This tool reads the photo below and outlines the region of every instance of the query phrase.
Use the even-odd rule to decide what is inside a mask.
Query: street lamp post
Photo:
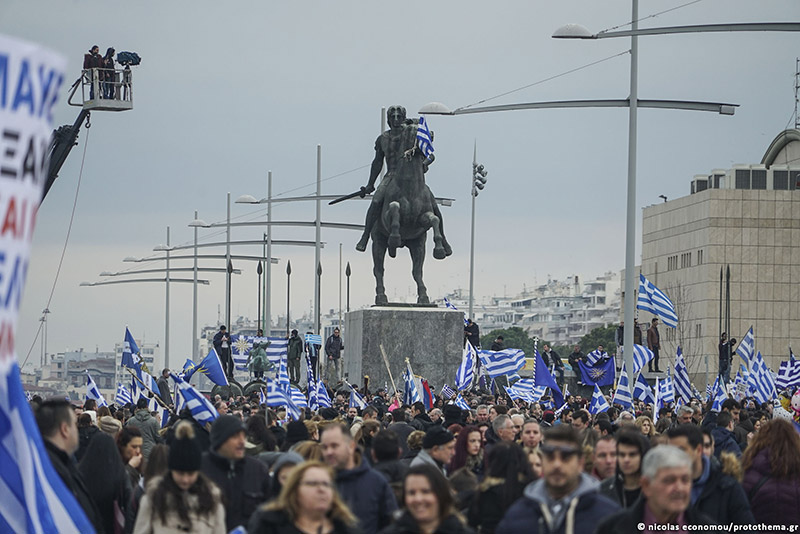
[[[193,304],[192,327],[192,361],[198,356],[198,308],[197,291],[198,269],[197,243],[198,237],[198,227],[194,226],[193,230],[194,240],[193,276]],[[194,216],[195,220],[198,220],[198,211],[195,209]]]
[[[170,253],[171,249],[170,244],[170,228],[167,226],[167,236],[166,245],[159,245],[153,248],[154,251],[161,251],[165,252],[165,285],[165,331],[164,352],[165,362],[164,367],[169,369],[169,338],[170,294]]]
[[[485,186],[487,172],[482,165],[477,163],[477,145],[475,141],[473,159],[473,175],[471,179],[471,227],[470,250],[470,263],[469,298],[468,317],[474,320],[473,312],[474,300],[474,254],[475,232],[475,217],[476,199],[479,193]]]
[[[257,268],[258,279],[257,288],[257,316],[261,319],[261,305],[262,287],[263,289],[262,282],[262,275],[263,273],[262,262],[259,262]],[[262,327],[263,329],[263,322]]]
[[[231,210],[230,195],[230,191],[227,194],[227,206],[226,229],[226,266],[227,270],[226,279],[226,293],[225,297],[226,307],[226,328],[231,329],[230,319],[231,285],[231,268],[230,245],[230,214]]]
[[[265,334],[268,338],[271,326],[271,270],[272,246],[272,171],[268,171],[267,211],[267,238],[266,253],[267,257],[266,264],[266,272],[264,292],[264,318],[263,318]]]
[[[347,278],[346,293],[346,309],[348,313],[350,310],[350,284],[351,268],[348,260],[345,272]]]
[[[317,274],[315,277],[315,301],[314,306],[315,328],[315,333],[321,334],[321,321],[320,316],[321,296],[320,292],[321,274],[321,202],[320,198],[321,194],[321,145],[317,145],[316,193],[316,198],[315,241],[316,241],[315,254],[315,264],[317,267]]]
[[[292,270],[290,260],[287,260],[286,274],[287,276],[287,292],[286,315],[286,324],[287,336],[289,335],[290,329],[290,279]]]

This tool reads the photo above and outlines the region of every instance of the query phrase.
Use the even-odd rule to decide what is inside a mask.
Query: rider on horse
[[[370,193],[375,192],[366,216],[365,228],[361,238],[355,248],[359,251],[365,251],[373,228],[381,214],[383,207],[385,192],[393,179],[396,171],[404,158],[409,159],[417,148],[416,134],[418,121],[413,119],[407,120],[405,107],[399,106],[391,106],[387,111],[387,117],[390,129],[380,135],[375,141],[375,157],[372,163],[368,184],[362,188],[362,197]],[[438,217],[440,230],[443,238],[443,245],[447,256],[452,255],[452,250],[444,235],[443,225],[441,213],[430,190],[426,187],[430,196],[434,214]],[[376,190],[374,185],[386,159],[387,172]],[[428,168],[435,158],[432,154],[422,162],[423,174]]]

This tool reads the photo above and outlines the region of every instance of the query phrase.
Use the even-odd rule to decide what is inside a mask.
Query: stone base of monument
[[[405,358],[409,359],[414,374],[425,377],[438,393],[444,383],[454,386],[455,374],[462,358],[464,334],[464,312],[442,308],[406,306],[381,306],[346,313],[344,328],[344,354],[343,371],[351,385],[362,385],[364,375],[370,376],[370,390],[374,392],[386,382],[391,390],[391,383],[381,351],[381,344],[385,350],[391,372],[398,390],[403,391],[402,373],[405,369]]]

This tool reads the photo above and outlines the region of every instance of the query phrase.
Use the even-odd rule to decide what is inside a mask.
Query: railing
[[[125,69],[108,69],[94,68],[82,70],[81,83],[82,98],[84,103],[92,101],[103,100],[132,103],[133,96],[132,91],[133,87],[132,82],[132,70],[127,66]]]

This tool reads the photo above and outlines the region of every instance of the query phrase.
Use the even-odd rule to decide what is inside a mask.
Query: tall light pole
[[[231,211],[230,192],[227,192],[227,206],[226,229],[226,266],[227,270],[226,279],[226,292],[225,297],[226,309],[225,322],[227,329],[231,330],[230,318],[231,285],[231,278],[230,231],[230,215]]]
[[[193,226],[194,242],[193,275],[193,304],[192,327],[192,361],[198,356],[198,307],[197,292],[198,270],[198,258],[197,254],[198,232],[198,226]],[[196,209],[193,216],[196,222],[198,219],[198,211]]]
[[[286,322],[287,336],[289,335],[290,329],[290,279],[292,270],[290,260],[287,260],[286,272],[287,278],[287,292],[286,315]]]
[[[473,173],[471,179],[471,228],[470,251],[470,263],[469,298],[468,317],[474,320],[473,312],[474,300],[474,255],[475,233],[475,222],[476,200],[480,190],[484,188],[486,181],[487,172],[482,165],[477,163],[477,144],[475,141],[473,157]]]
[[[271,274],[272,252],[272,171],[268,171],[267,202],[267,220],[266,271],[264,291],[264,328],[265,336],[269,337],[271,325]]]
[[[164,367],[169,369],[169,346],[170,292],[170,253],[171,249],[170,244],[170,229],[168,226],[166,236],[167,236],[166,245],[159,245],[153,248],[154,251],[162,251],[166,253],[165,274],[165,319],[164,362]]]
[[[315,253],[315,264],[317,271],[315,274],[315,299],[314,306],[315,328],[315,333],[321,334],[321,321],[320,317],[321,301],[320,289],[321,277],[321,180],[321,145],[317,145],[316,191],[316,198],[315,241],[316,242]]]

